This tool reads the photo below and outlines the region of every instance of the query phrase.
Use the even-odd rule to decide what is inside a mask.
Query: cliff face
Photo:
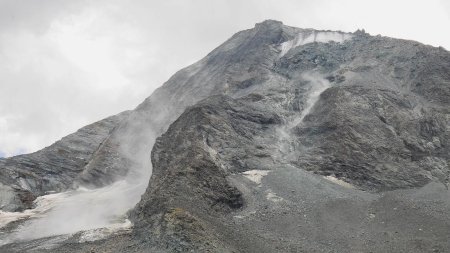
[[[98,248],[110,247],[114,250],[154,251],[235,252],[319,252],[338,251],[408,252],[439,251],[450,248],[447,238],[450,227],[448,216],[449,193],[447,188],[450,170],[450,53],[444,49],[426,46],[416,42],[369,35],[363,32],[347,33],[288,27],[277,21],[265,21],[250,29],[238,33],[198,62],[178,72],[133,111],[98,122],[102,126],[89,135],[94,141],[78,143],[83,155],[71,150],[66,158],[49,147],[47,155],[51,159],[66,159],[54,174],[59,179],[30,192],[37,195],[49,190],[65,190],[61,183],[74,185],[103,186],[120,179],[147,183],[153,166],[153,172],[147,188],[140,201],[130,213],[135,228],[129,238],[119,242],[107,241]],[[19,190],[28,190],[18,183],[24,176],[10,176],[24,170],[24,158],[39,162],[43,159],[32,154],[2,160],[2,181],[5,186],[18,185]],[[42,185],[52,172],[47,171],[34,179],[35,185]],[[72,136],[83,141],[84,129]],[[75,164],[65,162],[73,157],[83,158]],[[65,145],[63,139],[57,146]]]
[[[363,33],[347,34],[295,30],[292,37],[280,35],[288,28],[276,23],[268,23],[278,27],[280,33],[266,33],[260,38],[257,32],[251,41],[263,41],[259,47],[235,47],[238,54],[228,59],[229,52],[218,58],[221,65],[239,64],[231,76],[218,74],[224,83],[216,89],[226,96],[212,96],[187,109],[155,143],[152,153],[153,174],[146,192],[132,214],[137,231],[146,231],[148,238],[171,248],[185,250],[208,250],[253,252],[320,251],[335,249],[344,251],[368,248],[378,251],[420,251],[420,247],[432,247],[445,248],[449,246],[441,233],[450,229],[445,217],[414,210],[403,211],[404,217],[389,209],[398,204],[407,209],[440,199],[440,194],[448,195],[447,187],[449,175],[449,141],[450,53],[440,48],[425,46],[415,42],[368,35]],[[203,233],[214,237],[210,246],[198,241],[189,229],[183,229],[183,224],[191,222],[202,224]],[[429,229],[418,245],[409,245],[409,241],[418,240],[416,233],[407,230],[420,228],[423,221]],[[178,209],[190,215],[190,220],[170,220],[165,217]],[[441,192],[427,199],[419,197],[406,200],[404,194],[423,195],[429,191]],[[376,225],[370,219],[393,220],[392,226],[386,227]],[[385,243],[383,232],[398,242]],[[319,42],[305,43],[299,41],[307,41],[313,34]],[[443,211],[447,209],[440,205],[434,205],[431,209]],[[230,47],[226,43],[214,51]],[[238,48],[244,48],[249,54],[241,53]],[[380,218],[372,210],[383,213]],[[200,71],[195,75],[206,75]]]

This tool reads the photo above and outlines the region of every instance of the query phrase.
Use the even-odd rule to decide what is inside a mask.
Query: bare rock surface
[[[116,126],[127,116],[128,112],[125,112],[105,119],[87,126],[70,135],[67,136],[52,145],[34,153],[7,158],[0,159],[0,210],[11,211],[21,210],[32,207],[32,202],[39,196],[55,192],[63,191],[71,188],[75,180],[83,171],[97,153]]]

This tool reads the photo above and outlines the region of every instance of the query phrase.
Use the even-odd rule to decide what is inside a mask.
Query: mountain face
[[[4,159],[0,159],[0,209],[6,211],[14,211],[32,207],[32,202],[38,196],[47,194],[56,191],[63,191],[71,188],[72,183],[76,181],[83,171],[95,157],[102,148],[105,141],[114,129],[128,114],[128,112],[124,112],[87,126],[68,136],[50,146],[32,154],[22,155]]]
[[[91,188],[102,187],[121,180],[142,186],[130,194],[143,197],[127,215],[134,224],[131,232],[88,243],[78,241],[75,236],[52,247],[53,252],[65,252],[93,250],[115,252],[259,252],[446,252],[450,247],[448,236],[450,229],[450,195],[448,190],[450,154],[450,53],[442,48],[426,46],[416,42],[369,35],[361,31],[350,33],[294,28],[269,20],[258,24],[252,29],[239,32],[200,61],[178,72],[133,111],[125,112],[86,127],[43,150],[35,153],[0,160],[0,208],[5,211],[16,211],[32,207],[32,200],[51,191],[61,192],[81,186]],[[21,242],[2,246],[9,251],[40,251],[38,247]]]

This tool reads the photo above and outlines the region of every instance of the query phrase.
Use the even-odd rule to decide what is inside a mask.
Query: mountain
[[[124,181],[131,190],[111,201],[123,202],[123,198],[137,199],[123,206],[132,209],[127,214],[133,225],[132,229],[95,240],[84,240],[86,234],[76,233],[55,243],[53,233],[45,239],[19,237],[5,244],[2,249],[14,252],[30,251],[79,252],[242,252],[446,252],[450,247],[448,236],[450,229],[450,195],[448,190],[450,153],[450,53],[444,49],[424,45],[417,42],[370,35],[362,31],[351,33],[294,28],[269,19],[235,35],[198,62],[178,72],[133,111],[125,112],[85,127],[47,148],[35,153],[0,160],[1,203],[3,211],[19,211],[33,206],[33,199],[53,191],[58,192],[87,188],[93,191]],[[11,228],[6,227],[5,233],[11,233]]]

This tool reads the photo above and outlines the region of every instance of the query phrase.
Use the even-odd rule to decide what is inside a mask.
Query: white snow
[[[284,199],[280,197],[273,192],[269,189],[266,196],[266,199],[273,202],[279,202],[284,200]]]
[[[348,183],[333,176],[326,176],[323,178],[327,179],[327,180],[344,187],[347,188],[351,189],[355,188],[352,184]]]
[[[130,220],[126,219],[122,222],[120,222],[109,225],[109,226],[97,229],[89,230],[82,233],[79,240],[80,243],[86,242],[90,242],[103,239],[106,238],[111,235],[120,231],[130,231],[132,224]]]
[[[303,45],[310,43],[317,42],[327,43],[333,41],[339,43],[341,43],[352,38],[353,37],[351,34],[339,32],[331,31],[312,31],[311,33],[307,32],[301,32],[292,40],[287,41],[281,44],[281,51],[280,56],[284,56],[290,49]]]
[[[249,171],[243,172],[243,175],[250,180],[256,183],[257,184],[261,184],[261,182],[262,178],[268,174],[270,172],[266,170],[251,170]]]

